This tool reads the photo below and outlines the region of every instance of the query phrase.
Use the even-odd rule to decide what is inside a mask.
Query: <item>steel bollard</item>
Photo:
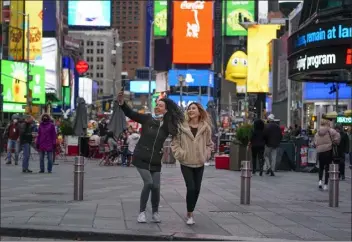
[[[74,200],[77,201],[82,201],[83,199],[84,181],[84,158],[83,156],[79,156],[75,158],[74,167]]]
[[[329,207],[338,207],[339,205],[339,165],[337,164],[330,164],[329,171]]]
[[[249,161],[242,161],[241,168],[241,192],[240,203],[242,204],[249,205],[250,203],[250,195],[251,177],[251,170],[252,172],[251,166],[251,162]]]

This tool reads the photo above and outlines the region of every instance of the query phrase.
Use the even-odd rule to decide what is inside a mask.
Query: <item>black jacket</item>
[[[349,138],[347,133],[343,131],[339,133],[341,138],[340,142],[338,146],[338,151],[339,157],[344,158],[345,158],[345,154],[349,152]]]
[[[278,148],[282,139],[282,135],[280,127],[276,123],[272,122],[268,124],[267,124],[264,130],[264,137],[266,146],[273,148]]]
[[[159,172],[161,171],[161,161],[163,153],[162,151],[163,145],[165,141],[169,134],[167,127],[166,122],[162,122],[153,118],[150,114],[141,114],[133,111],[125,102],[121,107],[126,116],[132,120],[141,124],[142,126],[142,130],[140,138],[137,144],[133,154],[133,158],[132,163],[135,167],[152,171]]]
[[[33,139],[32,132],[32,124],[26,123],[25,124],[24,122],[23,127],[21,131],[20,138],[20,143],[23,144],[31,144]]]
[[[265,125],[263,121],[259,119],[257,120],[255,120],[253,124],[253,130],[250,137],[251,146],[254,147],[259,147],[257,148],[263,147],[264,149],[265,144],[264,133],[264,129]]]

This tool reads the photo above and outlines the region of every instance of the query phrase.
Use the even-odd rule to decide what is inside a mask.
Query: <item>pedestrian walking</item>
[[[275,116],[271,113],[268,117],[269,122],[264,129],[265,150],[264,152],[265,162],[267,167],[267,171],[266,174],[270,174],[271,176],[275,176],[274,172],[276,169],[277,149],[280,145],[280,143],[282,139],[282,133],[280,128],[278,124],[276,124],[274,120]]]
[[[6,164],[11,164],[12,162],[12,153],[14,150],[15,156],[15,165],[18,165],[19,151],[20,145],[18,141],[20,134],[20,128],[18,122],[18,118],[16,117],[14,117],[7,127],[4,132],[4,139],[8,139],[7,146],[7,160]]]
[[[56,134],[55,127],[49,115],[47,114],[43,114],[41,118],[41,122],[39,126],[39,128],[37,140],[36,144],[40,154],[40,173],[44,173],[45,171],[44,158],[45,160],[45,153],[47,156],[48,161],[47,164],[47,169],[48,173],[52,173],[53,157],[53,151],[55,150],[56,144]]]
[[[319,165],[319,181],[318,185],[319,189],[327,190],[328,181],[329,177],[329,166],[333,160],[333,146],[340,144],[340,134],[330,127],[330,121],[325,119],[321,119],[320,126],[318,131],[315,135],[314,140],[314,144],[315,144],[318,157]],[[324,188],[322,181],[324,170],[325,172],[325,177]]]
[[[337,124],[335,127],[335,129],[340,135],[340,142],[337,148],[338,152],[339,162],[339,177],[342,179],[340,180],[345,180],[345,168],[346,156],[348,155],[349,151],[349,138],[347,133],[343,130],[343,126],[341,124]]]
[[[265,125],[263,121],[264,120],[259,119],[254,121],[253,126],[253,130],[250,137],[248,146],[250,147],[252,155],[252,169],[253,167],[252,173],[255,174],[257,169],[257,159],[259,162],[259,175],[262,176],[264,163],[264,156],[265,146],[264,131]]]
[[[179,124],[184,121],[184,115],[176,103],[169,99],[165,98],[159,100],[155,109],[155,116],[148,114],[141,114],[132,110],[124,101],[124,93],[120,92],[118,96],[118,102],[126,116],[132,120],[141,124],[142,126],[141,136],[135,148],[132,160],[132,164],[136,167],[144,183],[140,199],[140,212],[137,221],[141,223],[146,223],[146,206],[149,199],[149,194],[151,193],[152,212],[153,214],[152,218],[154,222],[160,222],[160,216],[158,212],[160,197],[160,181],[161,161],[163,153],[162,151],[164,142],[169,135],[176,136],[178,133]]]
[[[212,136],[212,127],[211,120],[207,113],[200,104],[194,102],[189,105],[187,109],[187,119],[184,123],[180,125],[180,131],[178,136],[173,137],[171,146],[174,156],[181,164],[181,171],[184,178],[187,189],[186,199],[187,209],[187,219],[186,223],[189,225],[193,225],[195,223],[193,214],[200,192],[205,163],[211,156],[211,152],[213,147]]]
[[[33,119],[32,116],[28,115],[29,116],[26,116],[24,121],[23,130],[21,130],[20,137],[20,144],[22,148],[23,152],[22,168],[22,172],[25,173],[32,173],[32,170],[29,169],[29,162],[31,151],[31,147],[33,139],[32,132],[33,123]]]

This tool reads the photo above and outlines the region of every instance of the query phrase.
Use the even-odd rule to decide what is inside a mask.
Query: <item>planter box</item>
[[[215,168],[218,169],[222,169],[229,170],[230,166],[229,167],[230,159],[228,155],[221,155],[219,156],[215,156]]]
[[[251,160],[251,153],[248,149],[247,151],[247,147],[245,146],[240,145],[231,143],[230,148],[230,170],[236,171],[240,171],[241,167],[241,162],[245,160]],[[248,155],[247,153],[248,151]]]

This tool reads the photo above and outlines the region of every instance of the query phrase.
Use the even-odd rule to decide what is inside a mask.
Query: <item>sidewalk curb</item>
[[[250,241],[254,239],[247,240],[239,237],[231,236],[222,236],[199,234],[190,234],[177,232],[173,233],[153,232],[148,232],[132,231],[128,232],[124,231],[112,231],[101,229],[66,228],[61,229],[49,228],[52,226],[19,226],[16,225],[12,226],[0,226],[0,232],[1,236],[12,237],[48,238],[89,241],[95,241],[99,240],[104,241]]]

